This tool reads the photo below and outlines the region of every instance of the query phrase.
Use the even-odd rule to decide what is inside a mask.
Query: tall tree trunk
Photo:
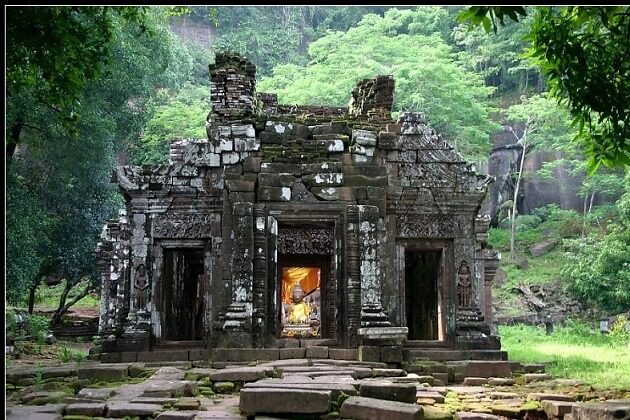
[[[60,299],[59,305],[52,318],[50,323],[53,327],[61,324],[63,315],[75,304],[84,297],[88,295],[90,288],[90,284],[87,284],[85,288],[80,292],[70,301],[66,303],[67,297],[72,288],[79,282],[75,281],[73,282],[67,281],[66,285]]]
[[[10,130],[10,135],[7,140],[6,149],[6,158],[7,166],[10,164],[14,156],[17,146],[20,142],[20,137],[22,129],[24,126],[22,119],[19,117],[15,124],[14,123]]]
[[[28,312],[31,316],[32,315],[34,311],[34,307],[35,301],[36,291],[41,281],[38,279],[41,279],[40,275],[38,275],[38,278],[35,283],[31,286],[29,291],[28,308]]]
[[[589,193],[587,192],[584,198],[583,203],[583,223],[582,228],[581,235],[582,239],[585,235],[586,225],[587,203],[589,197]]]
[[[526,124],[522,135],[519,141],[522,145],[522,151],[518,173],[516,185],[514,190],[512,211],[511,220],[510,250],[510,257],[513,261],[516,255],[515,238],[515,220],[517,212],[517,200],[521,182],[525,158],[527,150],[527,145],[528,125]]]

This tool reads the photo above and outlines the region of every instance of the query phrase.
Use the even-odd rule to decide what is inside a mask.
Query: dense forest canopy
[[[33,295],[40,282],[66,279],[67,291],[58,307],[58,315],[96,286],[94,250],[104,221],[114,216],[122,202],[109,177],[116,163],[167,163],[170,139],[204,136],[210,93],[207,67],[216,51],[230,49],[249,57],[258,67],[258,91],[277,92],[280,102],[346,106],[356,81],[381,74],[392,74],[396,80],[394,113],[419,110],[468,160],[487,161],[492,147],[491,136],[504,128],[515,135],[524,167],[532,150],[561,150],[564,159],[547,163],[535,176],[552,176],[553,166],[562,164],[581,177],[601,164],[622,166],[614,171],[601,169],[584,181],[579,193],[584,199],[583,225],[571,248],[575,261],[564,271],[573,293],[604,307],[619,308],[630,305],[628,294],[595,295],[598,285],[627,285],[630,243],[626,220],[629,189],[627,173],[630,82],[628,54],[629,7],[601,8],[524,8],[513,20],[508,12],[487,8],[358,6],[153,7],[11,6],[6,8],[6,75],[7,249],[6,298],[17,305]],[[209,30],[208,45],[200,46],[175,35],[172,28],[191,20]],[[616,198],[622,197],[608,212],[607,218],[589,219],[595,196]],[[457,21],[458,15],[468,11],[469,20],[483,24],[485,16],[506,17],[495,33]],[[512,202],[506,203],[514,230],[518,234],[517,200],[518,188]],[[515,170],[510,179],[526,176]],[[618,218],[614,224],[600,223]],[[603,240],[606,246],[592,245]]]

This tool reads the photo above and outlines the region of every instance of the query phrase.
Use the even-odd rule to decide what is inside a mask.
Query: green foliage
[[[33,340],[34,340],[39,344],[44,344],[49,330],[49,326],[50,320],[48,317],[39,315],[27,315],[27,328]]]
[[[38,287],[35,294],[35,304],[47,308],[56,308],[68,280],[64,279],[58,284],[51,286],[43,284]],[[88,294],[77,302],[74,306],[85,308],[100,308],[100,299],[96,296]],[[68,298],[71,299],[75,297],[79,293],[78,289],[83,289],[89,286],[89,283],[86,279],[76,284],[78,285],[68,294]]]
[[[607,311],[620,312],[630,308],[630,174],[625,177],[626,193],[617,201],[618,215],[617,223],[608,224],[607,233],[603,238],[597,238],[593,236],[567,241],[565,246],[570,248],[569,262],[562,271],[562,275],[567,285],[567,290],[579,299],[585,302],[596,305]]]
[[[86,354],[82,352],[75,350],[71,349],[64,345],[59,350],[57,355],[58,359],[61,363],[65,363],[75,361],[78,363],[86,359]]]
[[[486,159],[489,148],[489,134],[499,126],[489,120],[490,106],[487,99],[494,89],[484,85],[481,76],[464,68],[453,51],[437,33],[429,36],[413,32],[424,25],[423,19],[427,19],[427,13],[409,10],[389,9],[383,17],[367,14],[358,25],[345,32],[332,32],[312,43],[308,50],[310,62],[305,67],[292,64],[275,66],[272,77],[262,77],[258,84],[258,90],[278,93],[280,103],[315,104],[338,106],[347,105],[352,90],[358,81],[381,74],[392,74],[397,80],[394,111],[413,110],[424,111],[433,126],[443,134],[468,158]]]
[[[531,45],[526,54],[548,79],[551,95],[570,109],[574,126],[578,126],[578,134],[574,139],[581,145],[588,158],[587,166],[591,174],[602,164],[609,166],[630,166],[630,146],[627,141],[630,136],[630,115],[627,111],[630,107],[630,62],[626,59],[630,54],[630,6],[596,7],[569,6],[560,8],[541,6],[536,8],[536,13],[528,35]],[[508,15],[514,20],[519,20],[518,16],[512,16],[511,7],[473,7],[459,14],[460,21],[469,21],[473,27],[483,23],[486,31],[490,31],[490,20],[497,31],[494,16]]]
[[[202,138],[206,136],[205,129],[205,118],[210,110],[209,95],[209,90],[207,86],[186,84],[177,92],[162,92],[163,98],[157,100],[157,105],[152,117],[146,124],[139,148],[134,151],[134,161],[138,164],[146,164],[167,163],[169,155],[168,147],[171,140],[181,138]]]
[[[515,22],[519,22],[519,16],[525,16],[528,14],[523,6],[505,6],[501,7],[491,6],[471,6],[459,14],[457,18],[457,22],[470,22],[473,27],[482,24],[487,33],[488,31],[489,33],[491,26],[495,33],[497,32],[497,21],[498,19],[501,25],[505,25],[504,17],[508,17]]]

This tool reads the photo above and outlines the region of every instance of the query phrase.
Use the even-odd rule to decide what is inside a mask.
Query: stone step
[[[324,414],[330,412],[331,398],[331,391],[315,390],[260,388],[243,388],[240,393],[240,401],[239,406],[241,411],[247,416],[252,416],[263,413],[270,414],[289,413],[294,415],[301,414]]]
[[[357,420],[371,420],[378,419],[401,420],[421,420],[424,418],[423,413],[423,408],[416,404],[403,403],[395,401],[380,400],[378,399],[352,396],[345,400],[341,407],[340,414],[342,418],[349,418]]]
[[[416,359],[422,360],[443,361],[477,360],[496,361],[503,361],[507,360],[507,352],[499,350],[455,350],[419,348],[410,347],[406,346],[403,350],[403,356],[404,360],[409,361]]]

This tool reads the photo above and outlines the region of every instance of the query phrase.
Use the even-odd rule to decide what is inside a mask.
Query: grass
[[[45,284],[40,285],[37,289],[35,297],[35,301],[36,305],[47,308],[57,308],[59,304],[59,300],[64,288],[66,280],[62,280],[60,283],[54,286],[49,286]],[[100,297],[88,294],[76,303],[73,307],[88,308],[98,308],[100,305]],[[71,291],[67,299],[68,302],[75,294],[77,292],[85,287],[83,284],[76,285],[73,291]]]
[[[596,330],[584,324],[572,324],[564,327],[555,327],[553,335],[547,336],[543,327],[527,326],[523,325],[499,327],[503,350],[507,351],[510,360],[514,360],[524,363],[547,363],[546,371],[556,377],[579,379],[591,385],[595,388],[604,389],[616,388],[630,390],[630,337],[627,333],[616,336],[603,336]]]

